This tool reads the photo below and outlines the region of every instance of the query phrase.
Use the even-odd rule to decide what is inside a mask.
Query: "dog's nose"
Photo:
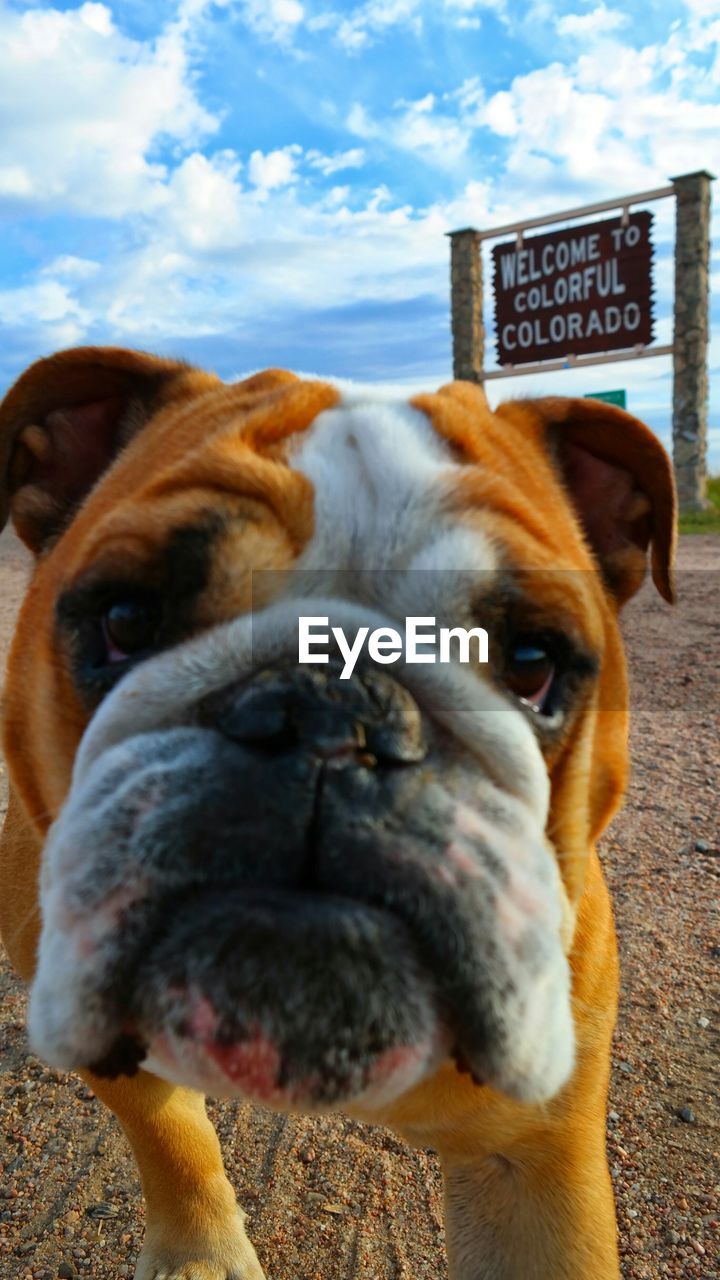
[[[341,667],[331,662],[321,671],[298,668],[263,669],[242,684],[213,695],[204,703],[201,719],[230,739],[268,755],[299,751],[324,759],[355,761],[364,764],[400,765],[420,762],[427,753],[420,710],[408,690],[377,668],[367,667],[344,680],[340,675]]]

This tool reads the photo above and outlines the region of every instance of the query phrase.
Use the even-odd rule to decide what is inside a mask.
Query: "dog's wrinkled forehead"
[[[325,571],[474,569],[486,572],[495,566],[496,554],[476,523],[473,528],[459,517],[453,497],[462,468],[453,457],[450,444],[439,435],[429,417],[401,397],[369,395],[361,390],[344,392],[337,406],[321,413],[309,430],[290,442],[289,464],[308,478],[313,488],[314,532],[297,566],[320,573]]]
[[[507,563],[597,570],[616,603],[623,604],[640,586],[650,549],[654,581],[665,599],[672,599],[674,501],[671,464],[650,431],[627,413],[593,401],[554,398],[502,403],[492,413],[479,386],[458,381],[403,401],[386,390],[355,389],[272,369],[233,384],[180,362],[119,348],[72,349],[38,361],[20,377],[0,404],[0,525],[9,513],[20,536],[38,557],[61,545],[64,578],[91,561],[105,535],[152,552],[168,535],[212,510],[215,525],[264,522],[262,533],[231,549],[234,560],[287,562],[300,556],[315,529],[315,546],[335,554],[380,549],[383,563],[416,552],[417,509],[426,503],[426,526],[432,527],[449,473],[456,470],[451,524],[481,527]]]

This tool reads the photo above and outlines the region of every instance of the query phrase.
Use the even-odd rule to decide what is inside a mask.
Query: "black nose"
[[[354,760],[362,764],[411,764],[424,760],[427,750],[423,735],[421,712],[409,692],[386,674],[370,666],[346,679],[340,678],[340,666],[331,662],[320,671],[303,668],[264,669],[242,684],[215,694],[202,705],[201,718],[231,740],[271,755],[300,751],[321,758]]]

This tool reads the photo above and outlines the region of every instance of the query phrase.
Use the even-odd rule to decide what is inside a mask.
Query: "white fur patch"
[[[315,532],[297,567],[319,571],[338,570],[427,569],[493,571],[497,561],[493,548],[480,531],[458,523],[442,511],[443,502],[461,470],[445,441],[437,435],[428,417],[405,401],[373,388],[356,387],[345,391],[338,406],[320,414],[311,428],[300,439],[292,455],[292,466],[310,478],[315,490]]]

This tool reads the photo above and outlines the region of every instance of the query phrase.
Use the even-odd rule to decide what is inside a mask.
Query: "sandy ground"
[[[622,957],[622,1006],[615,1047],[607,1147],[617,1194],[624,1280],[678,1277],[719,1280],[720,1174],[717,1095],[720,847],[717,826],[720,729],[717,700],[720,659],[720,538],[684,538],[680,552],[680,604],[673,612],[647,586],[628,610],[625,625],[633,682],[633,778],[626,807],[602,844],[615,904]],[[410,1150],[390,1134],[340,1118],[317,1120],[290,1119],[229,1103],[211,1103],[234,1185],[249,1215],[252,1235],[270,1280],[438,1280],[445,1278],[440,1176],[431,1153]],[[78,1079],[49,1071],[29,1053],[24,1032],[25,993],[0,956],[0,1274],[3,1280],[44,1280],[76,1276],[104,1280],[130,1275],[143,1233],[138,1178],[117,1124]],[[0,537],[0,653],[4,653],[26,576],[26,557],[11,536]]]

